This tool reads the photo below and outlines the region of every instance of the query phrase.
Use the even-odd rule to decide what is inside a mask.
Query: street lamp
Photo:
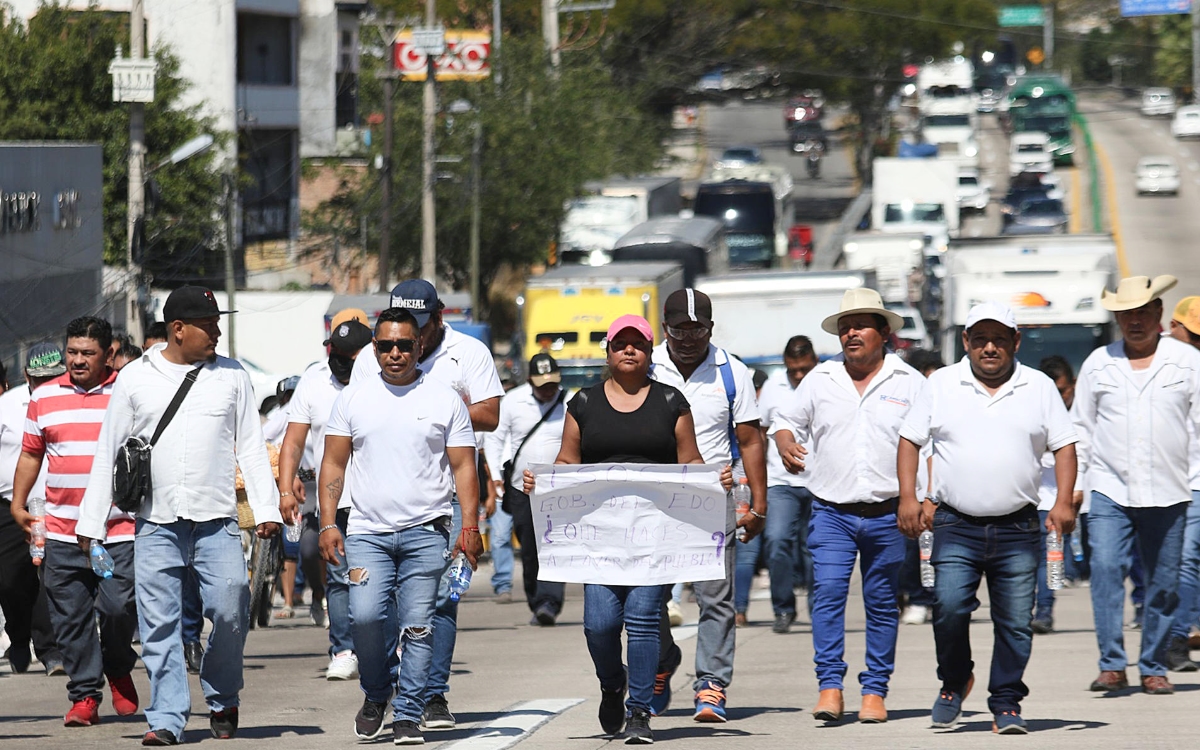
[[[150,169],[147,173],[147,177],[165,166],[177,164],[209,149],[214,144],[214,137],[209,134],[203,134],[188,141],[173,151],[167,158]]]

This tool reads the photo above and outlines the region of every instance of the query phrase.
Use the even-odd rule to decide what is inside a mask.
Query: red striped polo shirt
[[[105,381],[87,392],[72,384],[69,372],[57,377],[32,392],[28,409],[22,446],[23,451],[44,456],[47,462],[46,499],[47,538],[70,543],[76,543],[75,528],[79,515],[79,509],[88,481],[104,416],[113,390],[117,372],[113,370]],[[107,529],[107,542],[132,541],[135,533],[133,515],[118,511],[114,506],[110,511]]]

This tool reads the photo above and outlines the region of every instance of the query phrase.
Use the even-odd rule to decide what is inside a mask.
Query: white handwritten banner
[[[726,537],[726,495],[719,481],[721,465],[601,464],[593,465],[531,465],[536,481],[531,507],[537,534],[540,580],[618,585],[654,585],[725,578],[724,557],[725,545],[734,543],[733,536]]]

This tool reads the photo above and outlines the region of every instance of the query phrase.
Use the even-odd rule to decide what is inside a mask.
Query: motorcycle
[[[809,177],[813,179],[819,178],[820,174],[820,163],[823,153],[823,145],[818,141],[811,141],[806,144],[805,152],[807,171]]]

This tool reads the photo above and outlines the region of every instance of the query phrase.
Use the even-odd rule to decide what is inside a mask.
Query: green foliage
[[[119,44],[128,49],[128,15],[97,11],[96,7],[77,12],[57,5],[43,5],[28,24],[10,17],[0,27],[0,140],[97,142],[103,150],[104,257],[107,263],[124,265],[126,242],[127,157],[129,146],[129,105],[114,103],[108,66]],[[220,269],[220,233],[216,219],[221,180],[212,170],[213,151],[161,169],[153,176],[162,193],[154,214],[148,217],[146,235],[150,245],[145,269],[167,281],[193,277]],[[147,169],[187,140],[212,129],[212,122],[201,117],[197,107],[185,108],[179,104],[188,84],[179,76],[179,61],[166,49],[157,49],[156,101],[145,106]]]

